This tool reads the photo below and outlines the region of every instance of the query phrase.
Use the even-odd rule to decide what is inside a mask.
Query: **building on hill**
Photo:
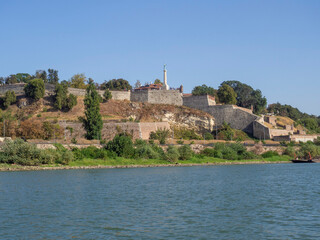
[[[164,85],[160,84],[147,84],[147,85],[136,88],[133,90],[136,91],[151,90],[158,90],[162,89],[162,86]]]

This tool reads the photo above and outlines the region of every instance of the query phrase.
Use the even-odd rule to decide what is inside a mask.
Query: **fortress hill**
[[[167,81],[167,70],[164,66],[163,75],[163,84],[151,84],[133,89],[128,91],[111,91],[113,100],[148,103],[155,104],[163,104],[180,106],[184,106],[202,111],[210,114],[214,119],[214,123],[216,127],[221,126],[224,122],[230,124],[231,127],[235,129],[241,130],[259,139],[274,139],[280,136],[282,137],[291,135],[295,133],[293,126],[289,125],[280,129],[276,127],[275,121],[270,122],[270,118],[253,114],[252,110],[236,106],[237,105],[226,105],[216,104],[215,97],[210,95],[202,95],[198,96],[183,93],[183,86],[177,89],[170,88]],[[0,95],[4,95],[6,91],[10,90],[15,92],[16,95],[24,95],[24,83],[20,83],[18,84],[6,85],[0,86]],[[69,93],[79,96],[85,96],[86,89],[68,88]],[[51,95],[54,93],[55,85],[46,83],[45,86],[46,94]],[[97,90],[100,95],[103,95],[104,91],[100,90]]]

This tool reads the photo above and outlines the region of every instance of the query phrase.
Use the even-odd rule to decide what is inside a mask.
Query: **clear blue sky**
[[[60,0],[49,1],[45,0],[33,1],[0,0],[0,76],[6,76],[13,73],[24,72],[33,73],[38,69],[53,68],[59,70],[60,79],[70,79],[75,73],[82,73],[100,83],[113,78],[125,78],[133,85],[138,79],[143,83],[152,81],[157,78],[162,79],[163,63],[167,64],[169,85],[175,87],[184,86],[185,92],[190,92],[194,86],[204,84],[218,88],[221,82],[227,80],[238,80],[261,90],[268,100],[268,104],[276,102],[291,104],[305,112],[320,115],[320,81],[319,77],[320,65],[320,1],[289,0],[285,1],[278,0],[254,1],[172,0],[157,1],[145,0],[80,1]]]

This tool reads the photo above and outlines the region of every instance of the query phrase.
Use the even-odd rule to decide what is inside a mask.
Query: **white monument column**
[[[169,87],[167,83],[167,76],[166,63],[164,66],[164,78],[163,82],[164,84],[163,89],[168,90],[169,90]]]

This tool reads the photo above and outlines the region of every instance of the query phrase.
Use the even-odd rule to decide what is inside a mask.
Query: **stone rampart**
[[[199,109],[210,106],[215,105],[216,105],[215,100],[211,97],[208,95],[202,95],[198,96],[193,95],[189,96],[184,96],[183,99],[183,105],[192,108]]]
[[[267,127],[262,123],[258,121],[254,121],[253,124],[253,136],[258,139],[266,140],[271,139],[270,129]]]
[[[183,105],[182,96],[182,95],[179,90],[145,90],[141,91],[133,91],[131,94],[131,101],[136,102],[146,102],[154,104],[163,104],[180,105],[178,106]]]
[[[233,128],[241,130],[246,132],[250,134],[253,134],[253,122],[259,118],[257,115],[252,114],[252,112],[246,110],[249,110],[247,109],[243,110],[245,109],[232,105],[213,105],[215,106],[210,106],[204,107],[199,109],[209,113],[215,118],[215,123],[217,126],[221,126],[224,122],[228,123]]]
[[[126,132],[133,136],[133,139],[149,139],[150,133],[159,129],[170,129],[168,122],[145,122],[141,123],[133,122],[128,122],[124,123],[103,123],[102,135],[102,139],[111,140],[116,135],[122,132]],[[67,139],[76,138],[84,138],[86,133],[81,123],[77,122],[59,122],[59,125],[65,129],[64,134]]]

